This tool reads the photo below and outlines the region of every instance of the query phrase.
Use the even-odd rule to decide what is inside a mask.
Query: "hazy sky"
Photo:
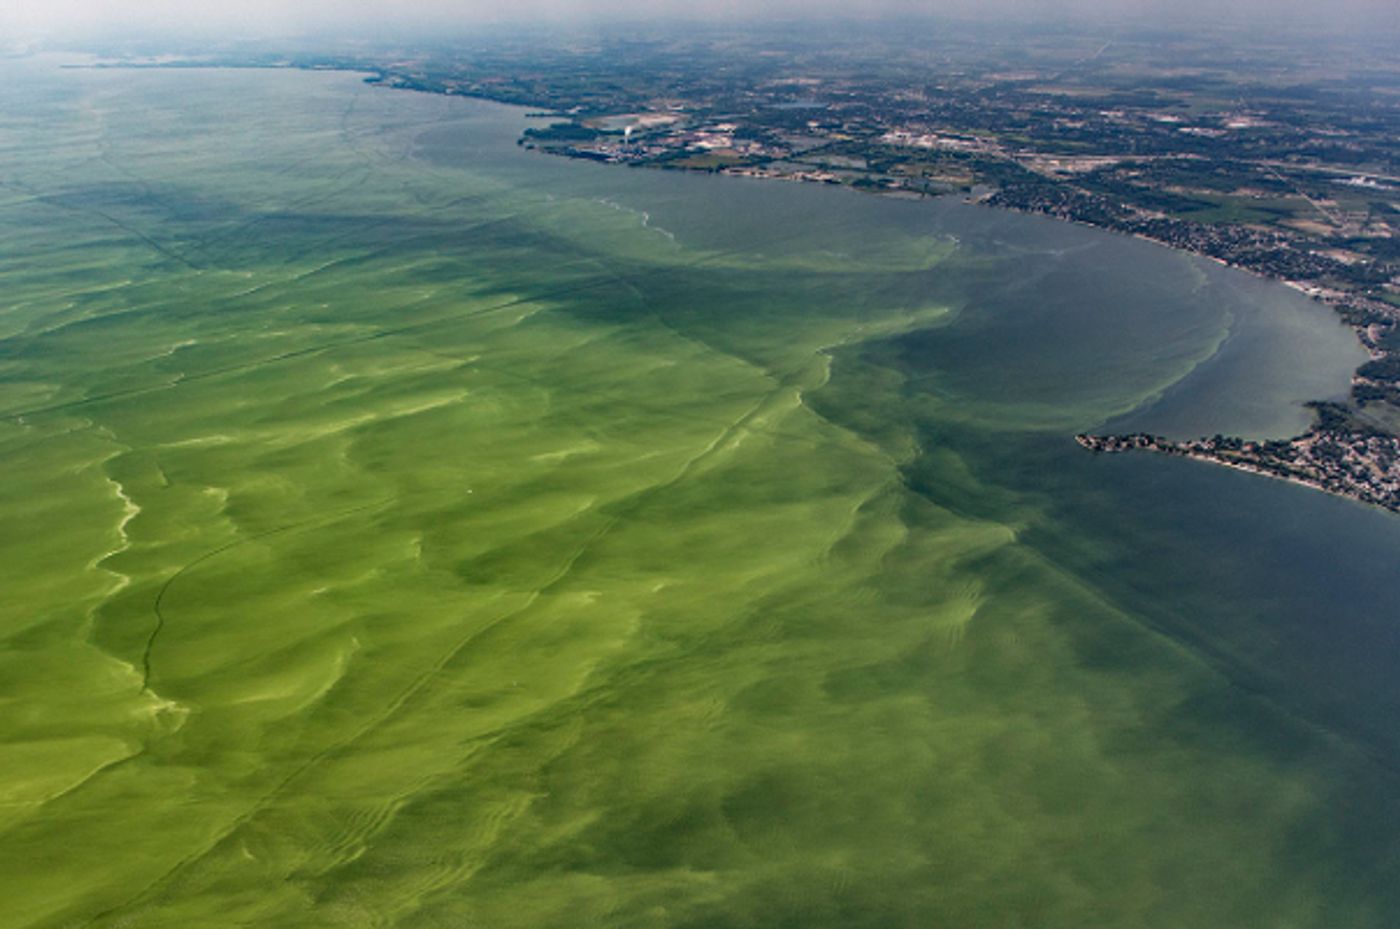
[[[514,19],[576,19],[597,16],[632,19],[678,16],[713,18],[800,16],[808,12],[829,15],[836,13],[875,17],[937,14],[1106,19],[1168,18],[1186,22],[1226,14],[1235,19],[1255,15],[1268,24],[1283,21],[1400,30],[1400,0],[816,0],[652,0],[643,3],[636,0],[0,0],[0,42],[43,35],[175,33],[240,36],[288,35],[333,29],[339,32],[373,32],[374,27],[451,26],[467,30],[473,24]]]

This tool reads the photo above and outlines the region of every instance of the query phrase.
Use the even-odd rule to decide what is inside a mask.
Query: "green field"
[[[1097,462],[1069,447],[1070,432],[1145,409],[1173,424],[1285,434],[1307,420],[1297,401],[1344,385],[1357,349],[1323,312],[1262,284],[1144,245],[1024,217],[883,201],[842,192],[580,165],[518,150],[519,112],[473,102],[369,89],[349,75],[254,72],[101,72],[15,62],[0,93],[0,460],[4,460],[0,680],[0,927],[915,927],[1387,927],[1400,911],[1394,736],[1362,711],[1396,698],[1343,665],[1295,676],[1306,651],[1268,623],[1280,605],[1253,594],[1231,601],[1190,563],[1110,565],[1114,536],[1084,513],[1202,484],[1273,530],[1295,501],[1343,536],[1395,545],[1392,523],[1350,504],[1177,462]],[[1262,588],[1290,570],[1178,525],[1154,541],[1205,553]],[[1382,583],[1355,602],[1396,605]]]

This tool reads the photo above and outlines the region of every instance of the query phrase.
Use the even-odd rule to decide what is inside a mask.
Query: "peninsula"
[[[1320,417],[1320,422],[1306,433],[1287,441],[1248,441],[1222,435],[1183,442],[1141,433],[1108,436],[1076,435],[1078,444],[1094,452],[1120,452],[1143,450],[1191,458],[1288,481],[1400,512],[1400,438],[1376,432],[1362,433],[1330,424],[1335,411],[1327,410]]]

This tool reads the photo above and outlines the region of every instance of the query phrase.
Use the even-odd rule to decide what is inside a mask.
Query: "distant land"
[[[1321,412],[1312,430],[1284,444],[1203,440],[1191,446],[1195,457],[1273,474],[1286,462],[1307,461],[1307,484],[1400,511],[1400,266],[1400,63],[1388,41],[1256,37],[1228,31],[1207,34],[1028,32],[1022,35],[964,24],[937,29],[918,39],[870,26],[832,43],[829,32],[700,30],[683,36],[643,32],[548,41],[509,33],[473,44],[312,55],[289,53],[192,57],[178,63],[367,70],[368,82],[385,87],[482,98],[534,108],[552,121],[526,131],[520,144],[543,152],[622,165],[825,183],[898,196],[962,195],[991,206],[1043,214],[1155,241],[1280,281],[1331,306],[1352,328],[1372,358],[1354,374],[1350,398],[1313,405]],[[1087,443],[1096,450],[1168,449],[1170,442],[1106,441]],[[1346,467],[1315,458],[1324,448]]]

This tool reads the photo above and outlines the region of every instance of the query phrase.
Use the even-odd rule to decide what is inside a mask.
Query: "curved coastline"
[[[1134,435],[1075,436],[1084,447],[1099,451],[1119,451],[1133,448],[1163,452],[1178,445],[1192,447],[1189,457],[1269,476],[1284,476],[1296,483],[1400,512],[1400,494],[1384,488],[1400,485],[1400,465],[1395,464],[1400,439],[1365,417],[1365,403],[1400,396],[1400,358],[1391,352],[1393,337],[1400,332],[1400,309],[1360,295],[1320,289],[1211,253],[1208,249],[1185,247],[1179,242],[1147,231],[1091,222],[1049,209],[1028,209],[997,198],[996,191],[984,191],[965,198],[963,202],[1030,215],[1038,215],[1147,242],[1286,286],[1332,308],[1353,332],[1370,359],[1357,368],[1351,377],[1353,405],[1317,399],[1307,404],[1320,414],[1310,429],[1288,440],[1288,448],[1274,456],[1234,459],[1213,452],[1210,438],[1180,444],[1164,438],[1144,445],[1132,442]],[[445,90],[391,81],[387,72],[359,69],[365,83],[378,87],[448,96],[460,96],[510,105],[511,101],[461,89]],[[1373,482],[1349,471],[1328,467],[1326,461],[1312,461],[1305,471],[1289,470],[1284,462],[1312,459],[1314,448],[1342,448],[1347,459],[1374,478]],[[778,178],[744,166],[703,169],[703,172],[761,180],[782,179],[830,186],[838,182],[829,176],[802,173]],[[647,166],[693,174],[701,170],[683,165],[660,164]],[[912,200],[907,191],[874,189],[867,191]],[[582,158],[566,149],[543,148],[545,154]],[[1231,438],[1242,447],[1262,447],[1257,443]],[[916,199],[930,197],[921,192]]]

